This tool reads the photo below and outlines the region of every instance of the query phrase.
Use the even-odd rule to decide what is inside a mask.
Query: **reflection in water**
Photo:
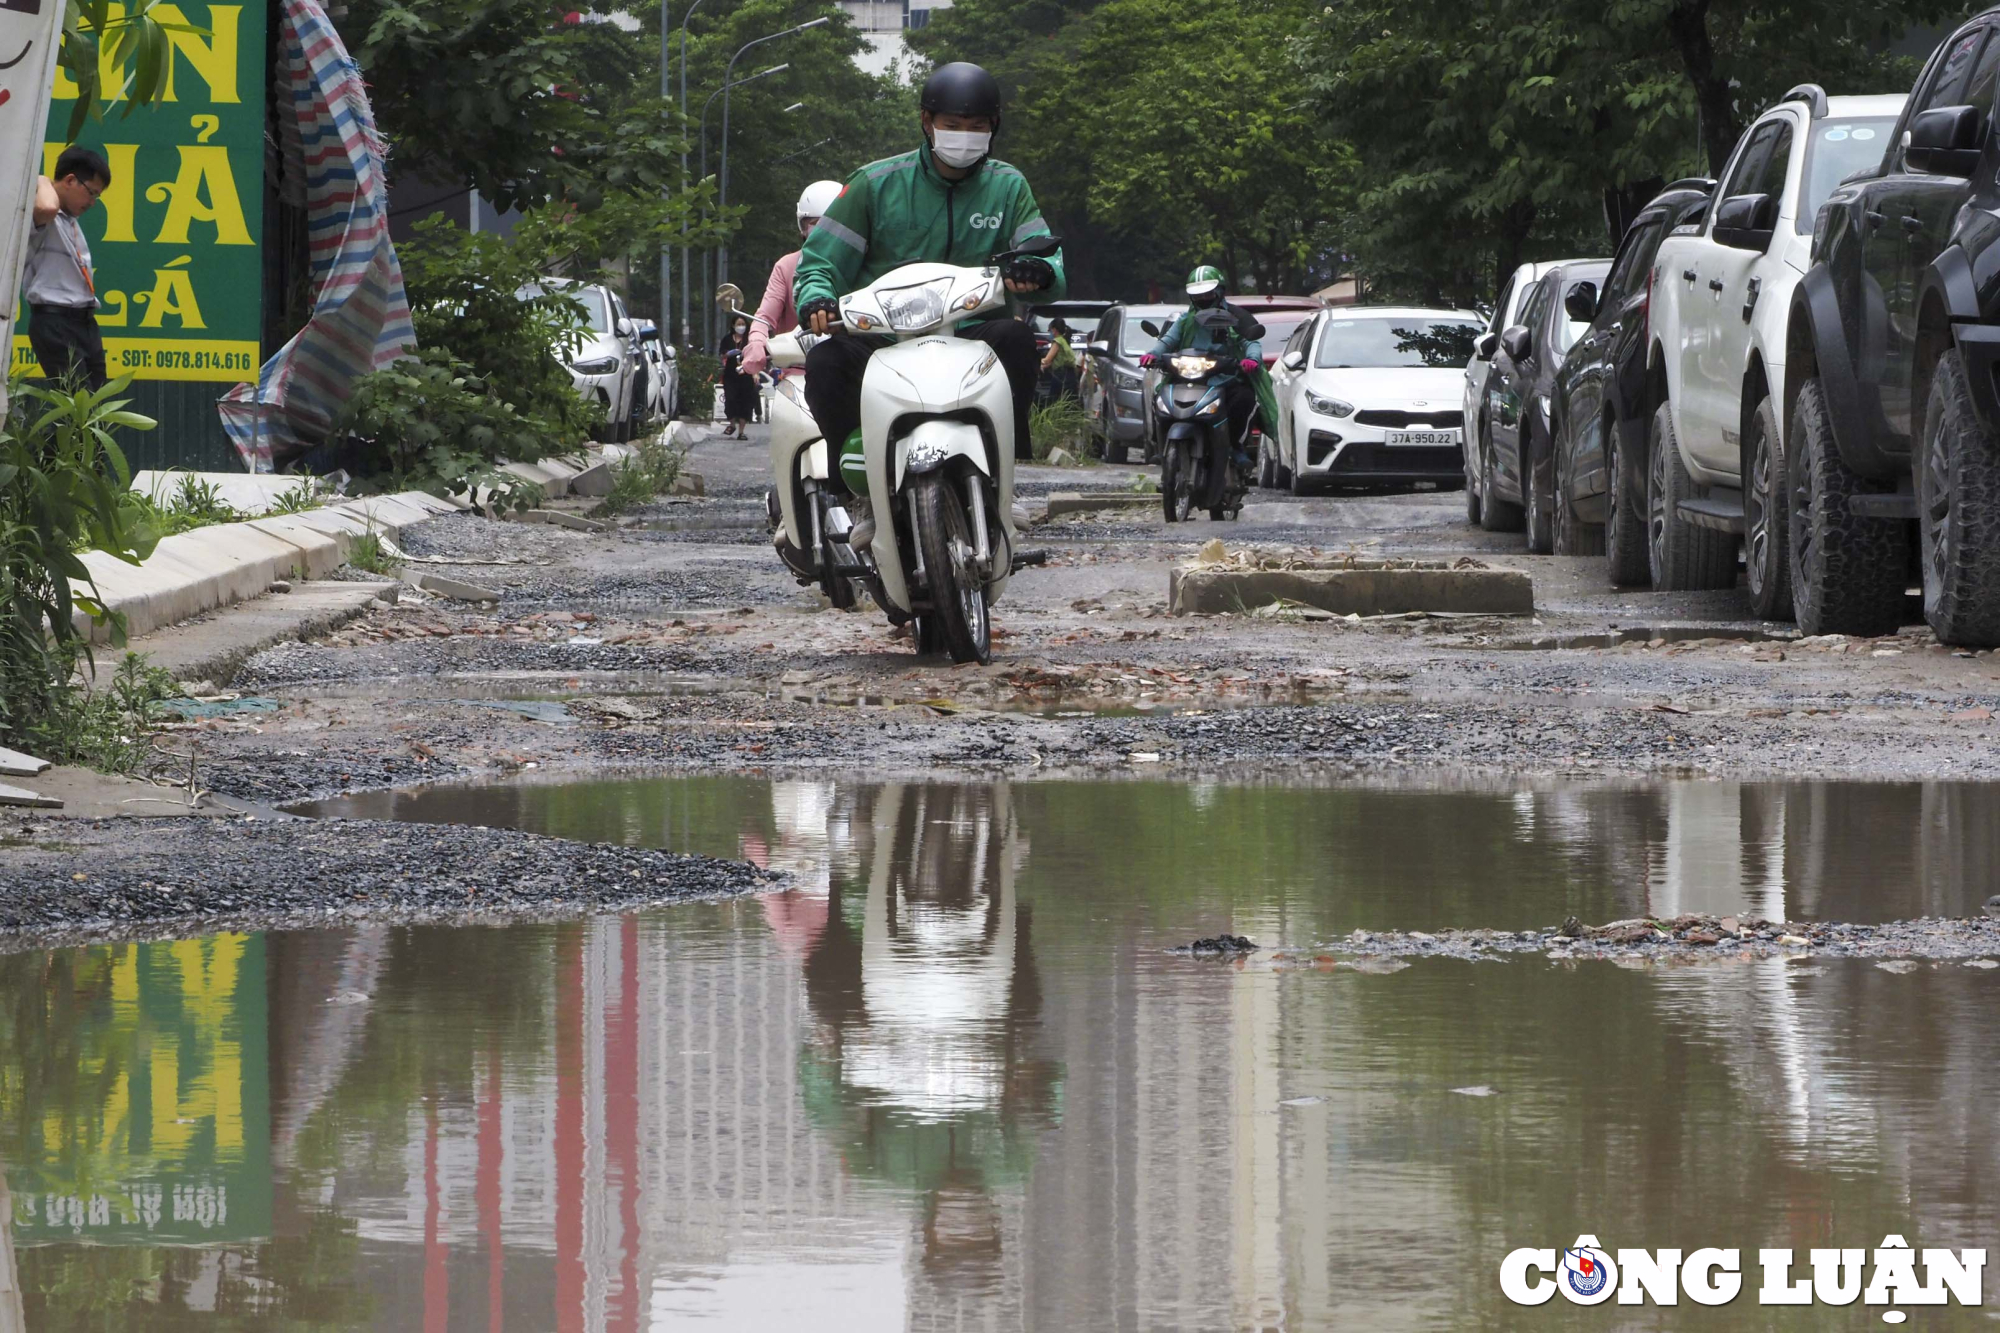
[[[1587,1228],[1612,1246],[1870,1246],[1892,1231],[1919,1245],[1978,1246],[2000,1221],[1990,1026],[2000,978],[1960,966],[1896,976],[1864,964],[1718,966],[1673,970],[1431,961],[1385,977],[1170,959],[1162,946],[1223,929],[1293,944],[1367,928],[1522,924],[1686,910],[1862,917],[1963,910],[1992,891],[1994,794],[1987,788],[1697,784],[1421,790],[1169,784],[891,784],[693,779],[428,793],[399,807],[741,855],[795,874],[785,893],[575,924],[355,929],[99,947],[0,957],[0,1155],[27,1327],[457,1330],[1506,1327],[1496,1264],[1514,1246],[1560,1244]],[[1824,1315],[1738,1304],[1709,1314],[1712,1327],[1818,1328]],[[1611,1328],[1576,1309],[1548,1308],[1537,1322]]]

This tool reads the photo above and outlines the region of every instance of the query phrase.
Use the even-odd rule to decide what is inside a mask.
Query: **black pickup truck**
[[[1930,56],[1877,168],[1847,178],[1816,218],[1811,267],[1795,291],[1786,338],[1784,525],[1797,619],[1807,633],[1891,633],[1901,624],[1914,551],[1926,620],[1946,644],[2000,646],[2000,253],[2000,143],[1994,113],[2000,74],[2000,8],[1966,22]]]

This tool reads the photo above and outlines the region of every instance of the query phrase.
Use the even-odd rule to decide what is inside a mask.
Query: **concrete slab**
[[[559,510],[533,509],[505,516],[519,521],[548,524],[582,532],[597,533],[608,531],[612,525],[601,521],[589,519]]]
[[[570,482],[572,494],[590,498],[600,498],[611,494],[614,479],[610,461],[598,461],[575,475]]]
[[[397,581],[316,582],[296,585],[292,593],[238,604],[194,620],[135,638],[129,645],[132,651],[145,653],[151,662],[182,680],[207,680],[225,686],[254,654],[278,643],[314,638],[330,632],[362,614],[372,600],[396,601],[401,589]],[[117,665],[110,655],[100,654],[99,669],[108,673]]]
[[[1053,492],[1048,499],[1047,517],[1051,519],[1072,513],[1135,510],[1158,512],[1161,504],[1160,495],[1121,491],[1084,493],[1074,492]]]
[[[418,576],[417,586],[424,590],[441,596],[458,600],[477,602],[498,602],[502,596],[497,590],[436,574],[427,574]]]
[[[0,806],[9,806],[39,808],[61,808],[64,802],[59,798],[45,795],[40,792],[6,784],[0,784]]]
[[[198,804],[191,806],[185,790],[131,778],[98,773],[82,767],[54,767],[37,784],[38,791],[61,809],[61,819],[99,819],[121,817],[238,817],[246,813],[266,813],[253,806],[211,794],[204,795]]]
[[[1261,568],[1221,564],[1183,566],[1170,572],[1169,605],[1174,615],[1243,613],[1276,602],[1294,602],[1343,616],[1356,614],[1364,616],[1425,612],[1449,614],[1522,615],[1533,613],[1532,579],[1521,571],[1377,561],[1280,568]]]
[[[288,516],[275,516],[269,518],[254,520],[247,524],[292,546],[296,552],[296,560],[308,579],[324,578],[344,564],[351,537],[343,532],[329,534]]]
[[[551,461],[531,464],[508,463],[500,465],[500,470],[518,478],[535,483],[543,489],[545,498],[557,498],[568,493],[570,479],[579,470],[557,462]]]
[[[243,514],[263,514],[273,509],[280,498],[313,483],[311,478],[288,475],[148,469],[134,474],[131,489],[164,506],[169,505],[187,477],[215,489],[224,503]]]
[[[21,776],[30,777],[38,775],[51,767],[51,762],[0,746],[0,776]]]

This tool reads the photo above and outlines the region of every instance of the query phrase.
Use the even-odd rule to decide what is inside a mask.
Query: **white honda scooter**
[[[867,589],[894,624],[915,621],[919,652],[948,652],[955,662],[991,660],[990,611],[1018,564],[1013,504],[1015,426],[1011,388],[995,353],[984,343],[951,335],[959,322],[1005,306],[1004,267],[1016,255],[1053,255],[1061,242],[1043,236],[976,269],[929,262],[902,266],[840,301],[842,325],[849,333],[896,338],[869,358],[861,395],[862,467],[842,471],[849,488],[872,498],[876,533],[864,551],[849,545],[853,524],[840,497],[824,488],[832,468],[844,466],[837,442],[821,440],[794,377],[783,380],[772,410],[772,458],[777,485],[773,517],[779,552],[802,581],[818,581],[835,605],[851,605],[856,585]],[[800,333],[773,338],[768,346],[774,367],[804,364]]]

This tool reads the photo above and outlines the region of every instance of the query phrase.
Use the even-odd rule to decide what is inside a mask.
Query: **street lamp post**
[[[711,94],[705,103],[700,123],[700,179],[706,179],[707,153],[706,123],[708,114],[717,97],[724,97],[725,117],[728,104],[726,94],[733,87],[760,79],[787,70],[789,63],[781,63],[747,75],[743,79],[725,83]],[[711,302],[707,318],[709,342],[712,347],[715,343],[716,323],[714,309]],[[703,285],[706,289],[711,285],[705,272]],[[684,282],[686,275],[686,259],[684,253],[683,270]],[[704,249],[704,267],[706,267],[708,251]],[[684,321],[687,316],[684,293]]]
[[[690,337],[689,273],[690,252],[687,240],[688,223],[684,213],[682,222],[681,269],[681,341],[684,346]],[[687,62],[688,22],[704,0],[693,0],[684,14],[680,30],[680,56],[679,105],[683,131],[687,117]],[[684,143],[681,155],[682,186],[684,194],[688,183],[687,172],[688,158]],[[667,41],[664,21],[662,28],[663,68]]]
[[[831,21],[828,17],[823,16],[747,42],[734,53],[725,72],[719,194],[719,208],[726,210],[727,202],[730,100],[727,94],[730,88],[729,74],[738,58],[751,47],[814,28],[825,26]],[[729,249],[725,232],[725,238],[720,250],[718,269],[718,282],[728,282]]]
[[[773,165],[783,165],[799,158],[825,145],[833,142],[833,137],[827,137],[807,146],[783,156],[776,160]]]

